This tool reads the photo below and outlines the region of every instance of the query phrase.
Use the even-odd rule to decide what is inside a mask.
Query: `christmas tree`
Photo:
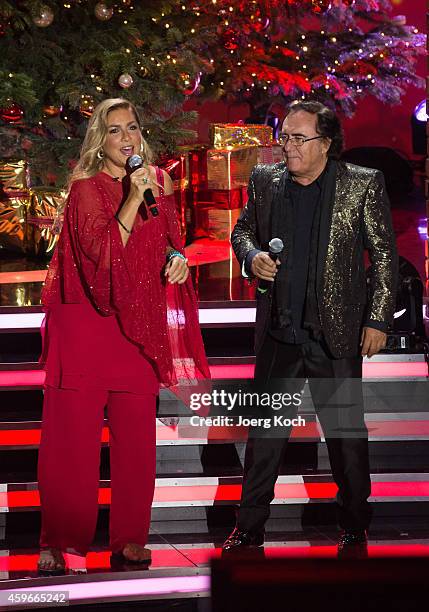
[[[298,98],[316,99],[351,117],[359,100],[368,93],[389,104],[398,104],[407,85],[424,86],[424,81],[415,74],[414,66],[418,55],[425,53],[426,37],[412,26],[406,25],[405,16],[392,17],[392,6],[390,0],[265,0],[257,2],[217,0],[215,4],[220,22],[218,33],[226,51],[214,64],[214,73],[207,78],[207,88],[217,97],[235,101],[248,101],[252,108],[267,108],[267,101],[284,105]]]
[[[284,105],[297,98],[316,98],[350,116],[361,96],[370,94],[391,104],[398,103],[406,85],[424,83],[413,72],[418,53],[424,53],[425,37],[399,17],[392,17],[390,0],[189,0],[185,3],[174,0],[69,0],[57,1],[20,0],[15,2],[0,0],[0,157],[31,158],[33,175],[39,175],[43,181],[63,183],[71,159],[76,158],[88,117],[97,102],[107,97],[125,96],[137,105],[142,114],[145,136],[157,153],[173,152],[178,144],[192,135],[188,128],[195,115],[183,112],[183,104],[189,96],[232,102],[248,102],[252,110],[259,109],[267,116],[270,105],[278,103]]]
[[[108,97],[125,97],[135,103],[141,112],[145,136],[157,153],[174,150],[177,143],[195,134],[187,128],[197,115],[183,112],[183,103],[197,88],[200,73],[212,71],[210,62],[199,53],[204,45],[215,47],[215,29],[208,19],[207,29],[201,20],[196,28],[197,11],[174,0],[118,0],[114,2],[97,2],[89,0],[68,0],[44,3],[34,0],[11,1],[0,0],[0,118],[3,128],[0,133],[0,157],[23,157],[22,148],[31,161],[32,175],[38,175],[49,182],[63,183],[68,170],[68,161],[76,157],[86,128],[87,120],[97,102]]]

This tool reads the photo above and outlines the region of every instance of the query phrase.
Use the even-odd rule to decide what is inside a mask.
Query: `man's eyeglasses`
[[[286,134],[281,133],[278,137],[278,141],[280,145],[284,146],[289,143],[295,146],[300,147],[304,145],[304,143],[317,139],[323,138],[323,136],[319,136],[308,138],[301,136],[290,136]]]

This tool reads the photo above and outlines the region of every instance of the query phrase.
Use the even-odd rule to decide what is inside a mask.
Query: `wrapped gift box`
[[[247,187],[251,173],[255,165],[260,164],[272,164],[283,160],[281,149],[278,145],[271,145],[267,146],[262,146],[240,147],[224,149],[209,149],[207,152],[207,188],[210,190],[231,190],[243,187]]]
[[[272,147],[273,162],[271,163],[277,163],[282,162],[284,161],[283,148],[282,146],[278,144],[274,144]]]
[[[200,190],[197,194],[198,198],[195,204],[197,206],[203,202],[208,206],[216,208],[228,210],[241,209],[245,204],[247,200],[247,186],[230,190]]]
[[[8,161],[1,160],[0,165],[0,182],[2,191],[11,196],[22,195],[23,192],[28,191],[29,187],[29,180],[28,165],[24,160]]]
[[[215,240],[229,241],[233,229],[241,213],[241,209],[228,209],[215,207],[212,202],[198,202],[195,212],[195,226],[193,227],[192,234],[192,239],[208,238]]]
[[[221,190],[229,190],[247,186],[250,175],[253,168],[258,162],[258,147],[249,146],[230,149],[212,149],[207,151],[207,185],[208,189]]]
[[[271,126],[252,124],[228,124],[216,123],[210,125],[210,142],[214,148],[223,149],[230,146],[234,147],[249,146],[266,146],[272,144],[273,140],[273,134]]]
[[[0,203],[0,251],[3,250],[25,254],[25,230],[27,209],[30,201],[28,194],[22,196],[10,197],[4,197]]]
[[[182,238],[184,238],[186,234],[186,206],[187,200],[186,195],[186,191],[189,187],[189,157],[187,153],[183,151],[178,153],[175,157],[165,159],[159,163],[159,166],[167,172],[172,180],[176,204],[177,215],[179,223]]]
[[[26,212],[25,241],[25,249],[28,254],[40,256],[51,256],[61,230],[63,205],[65,201],[66,192],[48,188],[31,189],[31,197]]]

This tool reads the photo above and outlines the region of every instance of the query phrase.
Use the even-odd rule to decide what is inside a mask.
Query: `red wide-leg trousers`
[[[45,391],[41,441],[39,453],[38,476],[41,501],[42,526],[40,542],[41,547],[52,547],[64,551],[72,549],[80,554],[86,554],[93,538],[97,522],[101,435],[103,426],[104,408],[107,404],[110,433],[111,506],[110,511],[110,545],[113,552],[120,552],[127,543],[146,544],[149,530],[151,507],[154,491],[156,464],[156,396],[152,394],[138,394],[92,389],[62,389],[47,387]]]

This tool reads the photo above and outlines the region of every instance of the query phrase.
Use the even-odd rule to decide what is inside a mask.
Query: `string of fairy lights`
[[[400,101],[401,85],[410,83],[419,84],[419,79],[413,73],[413,65],[418,54],[425,51],[425,36],[416,28],[407,25],[404,16],[390,16],[385,9],[391,3],[386,0],[251,0],[191,0],[187,3],[173,1],[161,12],[153,2],[145,9],[142,3],[131,0],[92,2],[88,0],[67,0],[60,5],[35,3],[36,10],[30,14],[33,27],[45,30],[74,10],[88,10],[99,23],[115,23],[118,28],[134,28],[137,32],[122,49],[124,62],[129,68],[118,74],[115,82],[108,82],[104,75],[92,69],[88,76],[88,90],[79,94],[78,109],[83,117],[90,117],[97,100],[113,93],[116,87],[132,92],[138,79],[158,80],[173,71],[176,76],[176,87],[184,98],[200,94],[210,98],[252,102],[265,96],[286,100],[298,97],[318,96],[333,100],[346,113],[353,112],[358,95],[369,92],[390,103]],[[25,113],[11,97],[9,106],[0,109],[0,118],[7,123],[19,123]],[[47,120],[59,115],[67,123],[68,118],[59,105],[46,104],[38,124],[42,128]],[[200,57],[184,69],[183,54],[190,50]],[[211,33],[217,44],[207,44],[201,37],[201,32]],[[151,28],[165,44],[151,45]],[[143,23],[147,37],[138,36],[139,25]],[[369,19],[365,28],[362,24],[366,13]],[[14,80],[15,73],[10,71],[7,79]],[[175,44],[178,31],[183,40]]]

